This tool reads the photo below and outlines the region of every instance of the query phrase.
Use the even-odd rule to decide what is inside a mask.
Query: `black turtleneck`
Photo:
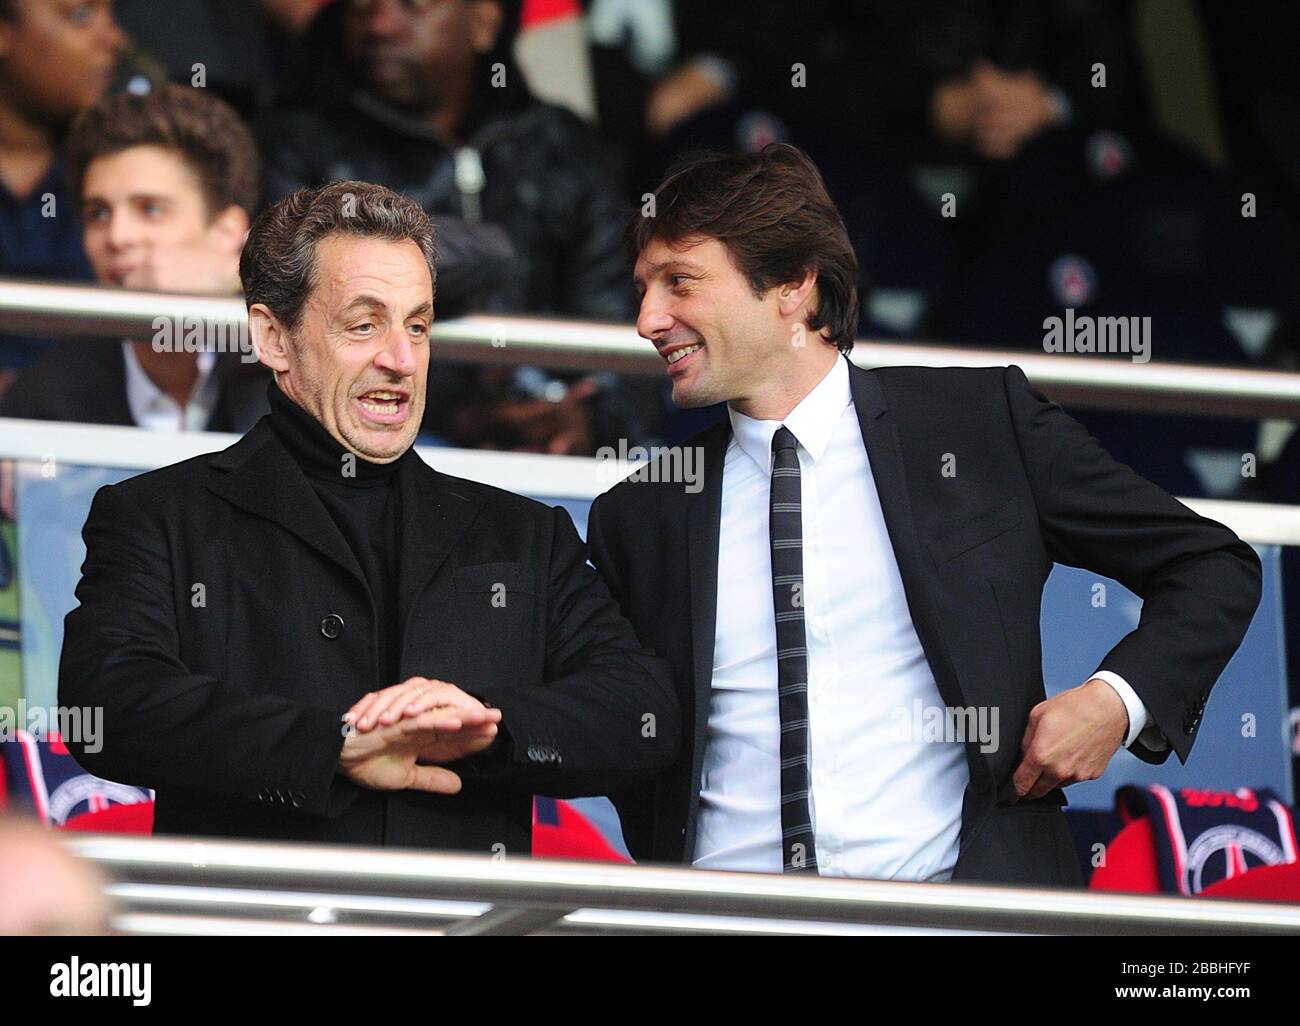
[[[392,463],[376,464],[357,456],[344,461],[344,455],[353,456],[319,422],[273,382],[267,385],[272,427],[303,473],[358,561],[370,591],[376,615],[380,678],[370,686],[383,688],[399,682],[401,639],[398,580],[401,509],[397,472],[402,462],[413,457],[409,448]]]

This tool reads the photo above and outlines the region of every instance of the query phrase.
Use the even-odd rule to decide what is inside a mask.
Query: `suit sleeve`
[[[1109,455],[1081,424],[1035,389],[1014,364],[1004,371],[1004,385],[1017,440],[1036,503],[1039,525],[1050,557],[1057,562],[1094,571],[1118,581],[1144,600],[1139,625],[1111,649],[1098,668],[1118,674],[1137,692],[1155,725],[1185,764],[1210,691],[1246,633],[1261,595],[1261,563],[1254,550],[1223,525],[1202,516]],[[1169,753],[1144,747],[1140,739],[1130,750],[1147,762],[1162,763]]]
[[[586,549],[566,511],[554,509],[554,533],[549,567],[546,678],[542,685],[513,689],[495,698],[510,739],[510,753],[501,757],[501,768],[485,774],[517,788],[559,798],[607,794],[651,779],[673,763],[679,743],[678,707],[668,665],[641,646],[605,585],[586,560]]]
[[[174,789],[255,804],[266,791],[279,792],[276,808],[291,814],[335,816],[359,793],[355,785],[334,773],[343,742],[341,709],[313,707],[188,670],[181,657],[171,567],[166,540],[159,526],[116,485],[98,491],[82,533],[87,551],[76,595],[80,605],[67,615],[59,675],[59,704],[103,708],[103,732],[95,744],[68,742],[73,755],[88,772],[106,778],[158,789]]]

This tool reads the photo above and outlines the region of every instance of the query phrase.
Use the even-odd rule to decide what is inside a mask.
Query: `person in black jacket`
[[[276,379],[269,387],[272,412],[232,447],[100,489],[83,528],[87,552],[74,610],[67,616],[58,684],[61,705],[102,707],[104,726],[95,748],[69,737],[68,747],[88,772],[156,790],[155,832],[529,853],[532,794],[591,795],[652,779],[675,755],[677,709],[666,666],[640,646],[592,568],[567,512],[427,467],[411,449],[424,405],[434,278],[433,226],[417,204],[377,185],[347,181],[297,193],[261,214],[243,251],[241,272],[254,344]]]
[[[437,223],[441,244],[480,255],[460,282],[440,284],[441,314],[503,312],[629,320],[634,308],[623,261],[620,230],[626,213],[593,133],[570,111],[535,99],[509,54],[512,37],[505,5],[492,0],[419,6],[349,0],[324,10],[310,27],[284,88],[260,124],[269,196],[280,197],[301,186],[348,178],[377,182],[415,198]],[[555,389],[495,371],[471,374],[434,364],[430,427],[461,445],[590,454],[600,443],[638,436],[649,413],[623,390],[580,402],[594,388],[586,381],[576,385],[569,403],[544,401]]]

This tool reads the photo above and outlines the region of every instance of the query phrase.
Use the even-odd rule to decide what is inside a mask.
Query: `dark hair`
[[[654,216],[637,216],[628,227],[627,244],[633,261],[653,239],[676,244],[699,235],[721,241],[757,296],[779,284],[801,280],[810,269],[817,272],[818,303],[807,319],[812,331],[828,330],[828,342],[847,354],[852,348],[858,325],[858,264],[843,222],[815,165],[802,150],[786,143],[772,143],[756,154],[713,154],[689,159],[675,166],[655,192]]]
[[[398,242],[411,241],[419,246],[427,262],[432,282],[436,285],[435,227],[418,202],[378,184],[355,181],[338,181],[314,188],[302,188],[263,211],[253,224],[240,258],[240,274],[247,306],[262,302],[293,332],[297,328],[306,299],[315,286],[317,242],[339,234]]]
[[[71,129],[67,154],[69,177],[76,198],[81,199],[86,169],[93,160],[139,146],[159,146],[175,152],[197,177],[210,218],[234,204],[251,214],[258,207],[260,167],[258,152],[250,130],[228,104],[206,90],[166,82],[146,94],[122,93],[108,95],[78,116]]]

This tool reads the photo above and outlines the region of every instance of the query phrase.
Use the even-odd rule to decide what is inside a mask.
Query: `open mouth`
[[[694,354],[703,348],[702,344],[693,344],[673,350],[665,356],[669,375],[679,374],[692,359]]]
[[[357,397],[356,402],[366,420],[381,424],[392,424],[404,422],[409,411],[409,396],[403,392],[388,390],[372,390]]]

